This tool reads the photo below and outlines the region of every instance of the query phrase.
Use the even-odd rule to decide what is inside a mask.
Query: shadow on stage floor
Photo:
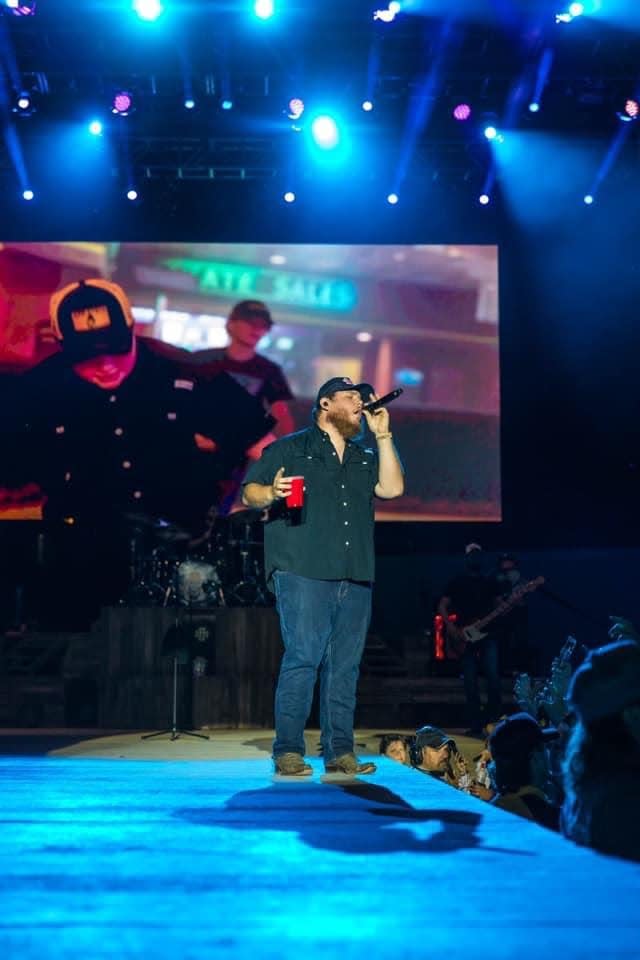
[[[559,836],[382,757],[372,779],[328,778],[319,759],[312,759],[313,777],[304,781],[274,779],[270,759],[254,745],[244,759],[188,756],[188,750],[215,752],[210,742],[165,744],[143,750],[179,748],[174,760],[137,757],[131,735],[96,738],[80,756],[61,751],[45,756],[0,757],[3,803],[0,809],[0,888],[4,905],[0,922],[0,955],[25,960],[67,957],[214,960],[218,957],[279,958],[401,958],[490,956],[492,960],[552,958],[638,958],[640,867],[576,847]],[[237,731],[238,741],[263,738]]]

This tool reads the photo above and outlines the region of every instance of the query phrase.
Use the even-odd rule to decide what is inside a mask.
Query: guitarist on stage
[[[495,629],[499,638],[500,660],[503,671],[507,673],[535,673],[535,665],[533,651],[530,647],[528,632],[528,608],[524,597],[496,622]],[[516,555],[504,553],[497,558],[496,579],[501,600],[508,600],[514,590],[524,583]]]
[[[486,721],[497,720],[501,714],[501,692],[497,634],[489,629],[486,636],[477,643],[471,644],[464,640],[460,628],[483,617],[495,608],[500,599],[500,589],[494,577],[486,575],[483,571],[483,550],[478,543],[470,543],[465,548],[465,570],[448,583],[438,604],[438,611],[443,618],[446,626],[446,644],[448,656],[460,659],[462,668],[469,729],[466,735],[482,737],[481,703],[479,685],[479,666],[481,665],[486,679],[488,698],[486,708]]]

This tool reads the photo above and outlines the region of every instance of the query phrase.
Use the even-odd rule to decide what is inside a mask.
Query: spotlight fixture
[[[371,112],[373,109],[373,104],[371,100],[364,100],[362,103],[362,110],[366,112]]]
[[[374,11],[373,18],[375,20],[379,20],[386,23],[390,23],[393,22],[396,16],[401,10],[401,3],[396,0],[391,0],[388,5],[387,9],[379,9]]]
[[[586,205],[592,205],[594,202],[594,196],[590,194],[588,194],[584,196],[583,200]]]
[[[488,194],[484,193],[479,196],[478,201],[481,205],[485,206],[489,204],[490,202],[490,198]]]
[[[258,19],[267,20],[274,16],[275,10],[275,5],[274,0],[255,0],[254,5],[254,14]]]
[[[287,106],[288,112],[287,114],[288,118],[294,121],[300,119],[305,109],[305,103],[301,98],[295,97],[290,99]]]
[[[34,199],[35,195],[33,190],[29,188],[23,190],[22,196],[25,201],[30,201]]]
[[[126,195],[127,199],[131,201],[134,201],[138,199],[138,193],[136,189],[135,188],[131,188],[127,191]]]
[[[12,109],[12,111],[20,116],[29,116],[35,112],[35,106],[31,94],[26,91],[22,91],[16,95]]]
[[[617,111],[617,115],[620,120],[624,122],[631,122],[637,120],[640,113],[640,105],[636,99],[628,99],[625,104],[623,110]]]
[[[453,110],[453,117],[457,120],[463,122],[469,119],[471,115],[472,111],[471,106],[467,103],[458,103]]]
[[[387,196],[387,200],[388,204],[392,205],[396,205],[398,203],[399,199],[398,195],[395,193],[391,193]]]
[[[147,21],[154,21],[159,18],[163,11],[163,6],[160,0],[134,0],[133,5],[133,9],[140,19]]]
[[[292,191],[288,191],[284,193],[283,198],[285,202],[290,204],[296,201],[296,194]]]
[[[532,101],[529,105],[528,109],[531,113],[535,113],[539,112],[540,108],[540,104],[536,101]]]
[[[555,20],[556,24],[563,23],[569,23],[584,14],[585,10],[584,4],[580,2],[571,2],[565,11],[556,13],[555,16]]]
[[[312,137],[315,143],[320,149],[327,150],[335,149],[340,141],[340,132],[336,120],[332,117],[328,115],[320,115],[315,118],[311,125],[311,131]]]
[[[192,97],[187,97],[184,101],[184,105],[185,109],[189,110],[193,110],[195,107],[195,101]]]
[[[233,101],[230,99],[223,99],[221,102],[221,106],[222,110],[228,111],[232,110],[233,106]]]
[[[496,140],[498,136],[498,131],[496,127],[492,125],[489,125],[484,128],[484,135],[487,140],[492,141]]]
[[[97,137],[101,135],[103,131],[103,126],[101,121],[97,120],[94,120],[89,123],[88,128],[90,134]]]
[[[126,117],[133,111],[133,96],[128,92],[123,90],[116,93],[113,98],[112,105],[112,113],[115,115]]]
[[[36,0],[5,0],[5,5],[15,16],[27,16],[34,15],[36,11]]]

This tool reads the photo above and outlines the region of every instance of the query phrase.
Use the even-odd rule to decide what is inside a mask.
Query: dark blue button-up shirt
[[[269,519],[265,525],[265,566],[268,583],[276,569],[315,579],[372,581],[374,577],[374,489],[378,479],[378,453],[360,441],[347,441],[342,463],[327,433],[315,426],[279,439],[265,449],[259,461],[250,466],[243,483],[271,484],[278,469],[284,467],[286,476],[303,475],[305,490],[304,507],[300,510],[288,509],[284,500],[277,500],[271,508]]]

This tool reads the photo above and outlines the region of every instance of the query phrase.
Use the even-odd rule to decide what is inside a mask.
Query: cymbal
[[[142,513],[123,513],[123,519],[132,525],[148,530],[156,537],[161,540],[174,542],[191,539],[191,534],[176,524],[161,517],[154,517],[150,515]]]
[[[158,519],[154,528],[155,535],[161,540],[173,542],[186,541],[192,539],[191,534],[176,524],[162,519]]]
[[[147,514],[141,513],[128,513],[126,512],[122,514],[123,519],[135,526],[145,527],[150,529],[154,528],[157,522],[157,519]]]

